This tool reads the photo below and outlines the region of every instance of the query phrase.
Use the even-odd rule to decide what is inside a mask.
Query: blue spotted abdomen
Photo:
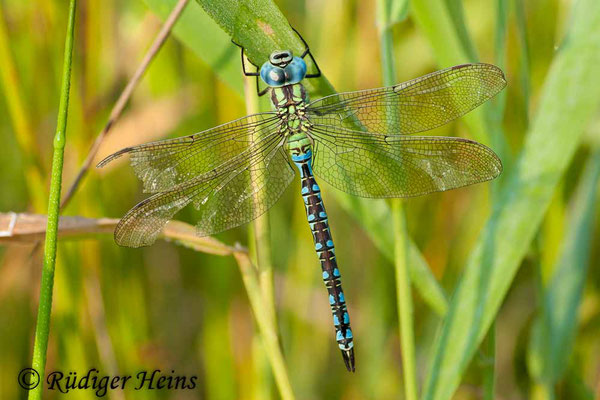
[[[328,292],[329,302],[331,308],[335,330],[336,340],[343,356],[348,371],[354,371],[353,335],[350,326],[350,320],[341,283],[340,272],[337,265],[334,246],[324,205],[322,199],[320,189],[313,175],[311,166],[312,158],[312,150],[306,150],[298,154],[292,154],[292,159],[300,171],[301,175],[302,193],[308,220],[313,236],[316,251],[322,267],[322,276]]]

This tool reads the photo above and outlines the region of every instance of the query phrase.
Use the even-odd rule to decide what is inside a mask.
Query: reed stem
[[[273,280],[273,266],[271,258],[270,235],[268,214],[264,214],[252,222],[249,228],[249,239],[252,245],[250,249],[251,253],[251,258],[255,264],[256,268],[246,265],[244,261],[238,260],[244,281],[266,353],[274,378],[282,399],[291,400],[295,398],[290,383],[277,332]],[[247,113],[252,114],[259,112],[258,98],[254,90],[254,77],[245,77],[244,88]],[[255,200],[260,202],[260,197]]]
[[[392,202],[392,214],[395,240],[394,249],[394,263],[395,269],[398,313],[405,395],[406,400],[417,400],[417,391],[413,321],[413,310],[410,280],[408,269],[408,237],[402,201],[395,198]],[[383,82],[384,86],[391,86],[396,84],[392,34],[390,17],[392,5],[390,1],[379,0],[378,21],[380,40]]]
[[[38,311],[33,354],[32,368],[38,372],[41,378],[39,384],[29,392],[29,400],[42,399],[42,394],[50,325],[57,245],[57,239],[64,150],[66,139],[66,132],[69,98],[73,43],[74,39],[76,0],[70,0],[68,24],[65,42],[61,91],[56,131],[53,143],[54,148],[51,175],[47,226],[40,291],[40,300]]]

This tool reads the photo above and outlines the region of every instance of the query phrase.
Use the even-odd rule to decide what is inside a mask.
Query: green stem
[[[555,400],[553,385],[546,382],[543,383],[536,383],[532,386],[530,398],[534,400]]]
[[[268,311],[271,316],[273,326],[277,326],[275,307],[275,300],[273,280],[273,266],[271,256],[270,235],[269,220],[268,213],[266,213],[254,220],[250,227],[250,239],[254,242],[251,248],[253,261],[258,268],[258,277],[263,297]],[[254,84],[249,82],[255,78],[247,78],[245,84],[245,98],[247,114],[254,114],[259,112],[259,107],[258,98],[254,90]]]
[[[275,301],[273,281],[273,267],[271,256],[270,235],[268,213],[257,218],[250,226],[249,233],[251,244],[251,257],[257,269],[247,268],[243,272],[247,290],[251,301],[268,358],[278,388],[283,399],[293,399],[294,397],[288,375],[277,334],[277,323],[275,309]],[[254,90],[254,77],[245,78],[244,86],[247,114],[253,114],[259,112],[258,98]],[[256,299],[252,300],[253,296],[260,298],[260,306]],[[264,320],[259,320],[259,314]],[[258,293],[250,293],[254,290]]]
[[[397,299],[397,303],[399,318],[402,361],[404,377],[405,394],[406,400],[417,400],[417,392],[415,350],[413,320],[413,310],[411,288],[407,262],[408,258],[407,249],[408,239],[405,219],[402,201],[398,199],[392,200],[392,215],[394,223],[394,231],[396,239],[395,244],[395,268]]]
[[[408,264],[408,237],[405,218],[401,199],[392,200],[392,214],[394,225],[394,234],[395,238],[394,253],[398,312],[399,316],[400,340],[401,341],[405,396],[407,400],[417,400],[417,391],[413,321],[413,311]],[[392,33],[389,18],[391,7],[390,1],[380,0],[378,4],[379,10],[379,21],[383,82],[384,86],[391,86],[395,84],[395,71]]]
[[[270,314],[266,309],[259,282],[257,278],[256,272],[251,263],[249,257],[240,252],[236,252],[234,255],[240,268],[243,280],[253,312],[264,346],[266,354],[272,369],[279,392],[283,400],[294,400],[294,395],[290,384],[286,366],[284,360],[280,347],[277,335],[271,320]]]
[[[275,310],[275,298],[273,280],[273,268],[271,256],[270,234],[269,223],[269,219],[267,213],[254,221],[254,232],[256,243],[256,257],[257,261],[260,287],[267,307],[267,311],[271,314],[271,318],[273,326],[277,326],[277,320]]]
[[[495,336],[496,326],[495,328],[495,321],[490,328],[482,347],[484,354],[483,367],[484,371],[483,384],[484,400],[494,400],[495,378],[495,351],[496,343]]]
[[[74,36],[76,0],[70,0],[69,13],[64,55],[61,92],[56,131],[53,144],[54,149],[52,166],[45,247],[40,292],[40,296],[33,354],[32,368],[36,370],[42,378],[38,386],[29,393],[29,400],[41,399],[50,326],[50,320],[56,256],[58,227],[62,176],[63,159],[66,137],[66,130],[69,99],[72,53]]]

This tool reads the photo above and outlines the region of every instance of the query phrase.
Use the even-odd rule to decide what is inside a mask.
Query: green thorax
[[[271,100],[275,109],[283,121],[283,133],[287,138],[288,150],[291,155],[305,155],[311,151],[311,142],[306,133],[309,127],[309,123],[305,111],[308,101],[308,97],[305,89],[301,83],[291,85],[287,85],[282,87],[273,87],[271,91]]]

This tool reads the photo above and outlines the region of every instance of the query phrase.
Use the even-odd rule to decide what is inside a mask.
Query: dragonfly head
[[[300,82],[306,76],[306,63],[302,58],[293,56],[292,52],[288,50],[282,51],[275,51],[270,55],[269,60],[263,64],[260,70],[261,79],[268,85],[272,87],[279,87]]]
[[[287,66],[291,61],[292,63],[293,56],[292,52],[288,50],[283,50],[285,51],[276,51],[272,52],[269,58],[269,63],[275,66],[283,68]]]

